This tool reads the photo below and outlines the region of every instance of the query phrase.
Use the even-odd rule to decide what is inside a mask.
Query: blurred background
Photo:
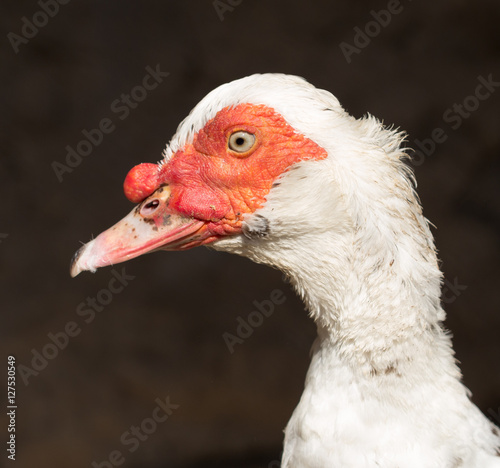
[[[132,209],[122,192],[122,182],[129,169],[140,162],[156,162],[179,123],[205,94],[222,83],[257,72],[282,72],[303,76],[315,85],[333,92],[349,112],[358,118],[367,112],[408,132],[408,145],[418,150],[413,163],[426,216],[437,228],[433,229],[446,279],[444,301],[458,359],[475,402],[489,417],[500,422],[500,268],[500,111],[500,55],[497,38],[500,7],[498,0],[392,1],[398,12],[385,15],[389,2],[249,0],[167,1],[25,1],[3,0],[0,11],[2,29],[1,64],[0,189],[3,201],[0,227],[2,360],[14,354],[17,364],[17,466],[22,467],[74,468],[117,465],[129,468],[278,467],[284,427],[300,396],[316,329],[298,299],[279,273],[244,259],[200,248],[184,253],[157,253],[71,280],[67,270],[74,251]],[[277,288],[286,298],[253,334],[229,351],[222,334],[236,334],[237,317],[245,318]],[[157,87],[144,95],[139,89],[148,67],[165,73]],[[91,147],[81,141],[107,117],[114,128]],[[162,423],[151,418],[162,400],[172,414]],[[66,160],[70,146],[89,153],[85,157]],[[6,434],[7,421],[2,410],[0,433]],[[4,365],[0,382],[4,396],[6,374]],[[476,94],[481,78],[490,84]]]

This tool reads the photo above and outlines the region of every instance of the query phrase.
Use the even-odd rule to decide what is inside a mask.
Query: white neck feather
[[[303,234],[299,237],[285,237],[280,233],[262,249],[246,254],[255,260],[272,264],[289,275],[292,283],[303,298],[311,315],[317,323],[320,338],[331,343],[335,353],[362,378],[388,374],[402,375],[408,373],[418,365],[422,365],[428,375],[446,373],[458,378],[459,374],[454,362],[449,340],[442,330],[441,323],[445,316],[439,302],[441,277],[430,235],[415,198],[407,203],[406,225],[402,226],[402,218],[384,214],[391,225],[382,226],[384,213],[378,214],[371,219],[366,217],[363,225],[355,227],[342,207],[330,208],[329,218],[334,228],[317,228],[309,234]],[[434,354],[448,357],[437,361],[431,358]],[[301,224],[300,212],[295,223]],[[432,371],[429,361],[437,365]]]
[[[412,196],[407,200],[404,227],[398,217],[386,216],[387,225],[382,225],[383,213],[377,214],[378,226],[371,225],[368,219],[356,229],[339,232],[338,228],[316,233],[309,238],[276,240],[275,246],[281,253],[279,263],[273,251],[266,250],[276,266],[288,273],[293,284],[303,298],[318,327],[318,338],[313,349],[313,357],[302,398],[287,428],[283,464],[287,468],[374,468],[380,466],[389,468],[456,467],[473,468],[500,467],[500,459],[494,456],[499,441],[490,424],[469,400],[453,355],[450,339],[440,325],[445,316],[439,302],[441,277],[431,237],[416,199]],[[337,221],[345,222],[339,209],[335,214]],[[392,238],[381,238],[389,232]]]

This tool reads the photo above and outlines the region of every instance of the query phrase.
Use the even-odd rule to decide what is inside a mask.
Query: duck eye
[[[228,145],[229,149],[235,152],[240,153],[245,153],[249,151],[254,146],[256,139],[254,134],[243,131],[236,131],[235,133],[231,134],[228,141]]]

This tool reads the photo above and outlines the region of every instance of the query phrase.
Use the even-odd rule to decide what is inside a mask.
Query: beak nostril
[[[159,205],[159,201],[158,200],[154,200],[145,205],[145,208],[155,208]]]
[[[152,200],[147,203],[141,208],[140,213],[143,216],[148,216],[154,213],[157,209],[160,203],[158,199],[153,199],[155,200]]]

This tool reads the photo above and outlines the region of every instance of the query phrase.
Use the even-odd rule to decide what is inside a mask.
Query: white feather
[[[357,121],[346,113],[332,94],[318,89],[300,78],[285,75],[267,74],[247,77],[219,87],[206,96],[180,125],[164,154],[167,159],[186,144],[220,109],[241,103],[264,104],[278,111],[294,129],[314,141],[329,153],[326,160],[302,162],[281,176],[279,185],[272,188],[264,207],[245,220],[247,230],[259,231],[264,217],[268,224],[267,236],[235,236],[218,241],[212,246],[279,268],[286,273],[305,302],[318,327],[318,335],[303,395],[286,429],[283,468],[500,468],[499,432],[470,401],[454,358],[450,338],[440,325],[446,316],[440,305],[441,278],[432,236],[414,190],[411,172],[404,163],[403,134],[386,128],[371,115]]]

